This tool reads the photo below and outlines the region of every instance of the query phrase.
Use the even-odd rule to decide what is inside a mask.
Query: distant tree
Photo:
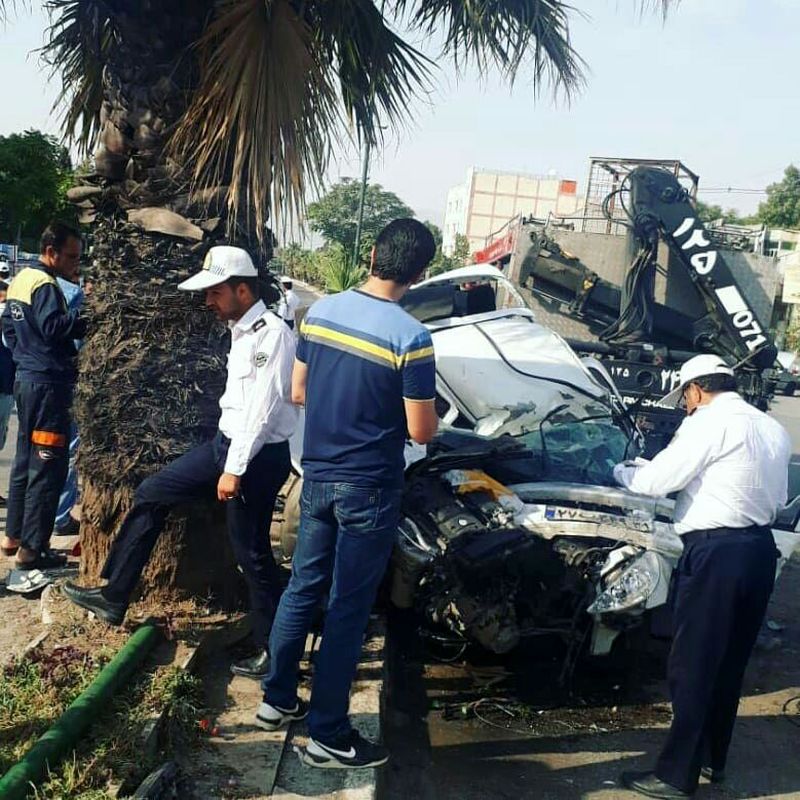
[[[467,236],[463,234],[456,234],[454,249],[451,258],[459,262],[458,266],[463,266],[469,263],[472,254],[469,240]]]
[[[434,223],[426,219],[423,224],[429,229],[433,236],[437,248],[441,247],[443,241],[443,237],[441,229]]]
[[[719,205],[715,204],[707,204],[702,201],[696,201],[696,207],[699,219],[704,222],[711,222],[721,219],[730,224],[739,225],[751,224],[758,221],[754,216],[742,216],[736,209],[730,208],[726,210]]]
[[[55,138],[36,130],[30,130],[23,132],[0,137],[0,241],[16,243],[29,250],[34,250],[38,245],[39,235],[50,219],[57,217],[74,219],[74,208],[69,206],[66,199],[66,191],[72,184],[72,166],[68,152]]]
[[[698,218],[704,222],[710,222],[722,218],[724,215],[723,209],[720,205],[703,203],[703,201],[697,201],[695,202]]]
[[[354,264],[351,252],[345,250],[340,243],[332,243],[321,249],[314,254],[317,260],[319,273],[324,283],[326,291],[330,293],[337,293],[360,285],[366,279],[367,271],[365,267],[359,264]]]
[[[773,227],[786,228],[800,228],[800,171],[794,164],[790,164],[785,170],[783,180],[767,187],[767,200],[760,204],[757,216],[759,221]]]
[[[308,206],[307,215],[311,228],[322,235],[330,243],[339,243],[347,254],[352,254],[356,232],[361,183],[349,178],[343,178],[318,201]],[[414,216],[414,211],[396,195],[377,184],[369,184],[366,191],[359,262],[366,265],[375,237],[385,225],[397,218]]]
[[[437,249],[436,254],[428,270],[428,275],[431,277],[467,265],[470,261],[471,254],[469,240],[464,234],[457,234],[455,241],[453,253],[449,256],[443,254],[441,247],[441,240],[437,245]]]
[[[313,251],[304,249],[299,243],[292,243],[277,250],[273,259],[270,263],[270,268],[273,272],[285,274],[297,279],[316,285],[321,282],[318,262]]]

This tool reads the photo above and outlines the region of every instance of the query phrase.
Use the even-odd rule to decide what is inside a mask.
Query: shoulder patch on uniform
[[[252,329],[253,331],[257,331],[266,326],[266,319],[260,318],[253,324]]]
[[[37,268],[27,267],[15,276],[10,285],[8,291],[8,301],[16,300],[28,305],[32,305],[32,298],[37,289],[45,285],[50,284],[57,286],[56,280],[45,271]]]
[[[269,354],[265,352],[260,352],[255,355],[254,362],[256,367],[261,367],[263,366],[268,362]]]

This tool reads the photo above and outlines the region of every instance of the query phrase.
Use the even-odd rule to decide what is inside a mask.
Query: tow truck
[[[533,310],[548,316],[546,323],[558,330],[556,316],[582,321],[592,337],[572,338],[567,330],[560,330],[597,377],[613,383],[646,436],[648,456],[667,445],[681,419],[682,412],[664,407],[659,401],[677,385],[680,364],[699,353],[717,352],[735,369],[742,395],[755,406],[766,409],[771,390],[768,376],[778,354],[769,333],[731,269],[719,240],[702,224],[688,190],[669,169],[640,165],[629,171],[601,206],[610,220],[612,210],[621,208],[634,253],[621,285],[614,285],[556,241],[558,225],[548,220],[522,219],[500,248],[495,241],[475,256],[478,262],[493,262],[517,285]],[[660,241],[667,245],[672,264],[681,265],[704,309],[699,316],[655,300],[654,292]]]

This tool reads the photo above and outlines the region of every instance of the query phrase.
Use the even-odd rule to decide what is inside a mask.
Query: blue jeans
[[[170,510],[176,506],[198,500],[215,500],[217,483],[223,471],[230,441],[219,432],[214,439],[196,446],[143,481],[136,489],[134,502],[113,542],[101,575],[109,581],[105,591],[110,600],[127,603],[137,584],[164,527]],[[275,500],[290,471],[290,458],[288,442],[266,444],[252,457],[242,478],[240,496],[224,504],[231,546],[247,585],[253,622],[253,637],[258,647],[265,648],[281,589],[281,574],[271,551],[269,533]],[[209,568],[214,570],[214,553],[208,553]]]
[[[297,671],[314,615],[327,592],[328,598],[321,647],[315,659],[312,695],[308,726],[311,737],[324,742],[333,742],[351,731],[348,713],[350,687],[355,675],[370,611],[393,548],[400,514],[402,489],[379,488],[305,480],[302,491],[300,530],[293,558],[291,580],[281,599],[270,637],[271,666],[263,686],[268,703],[284,708],[293,708],[297,695]]]
[[[13,394],[0,394],[0,449],[4,448],[6,443],[9,421],[14,405],[14,398]]]
[[[78,498],[78,478],[76,466],[76,459],[80,438],[74,421],[70,430],[69,453],[69,465],[67,477],[59,498],[59,504],[56,512],[55,525],[56,529],[64,528],[70,521],[70,512],[77,502]]]

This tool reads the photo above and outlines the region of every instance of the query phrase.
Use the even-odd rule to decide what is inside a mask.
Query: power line
[[[704,187],[702,188],[698,188],[698,193],[727,193],[750,194],[758,194],[763,195],[767,193],[765,189],[751,189],[728,187]]]

